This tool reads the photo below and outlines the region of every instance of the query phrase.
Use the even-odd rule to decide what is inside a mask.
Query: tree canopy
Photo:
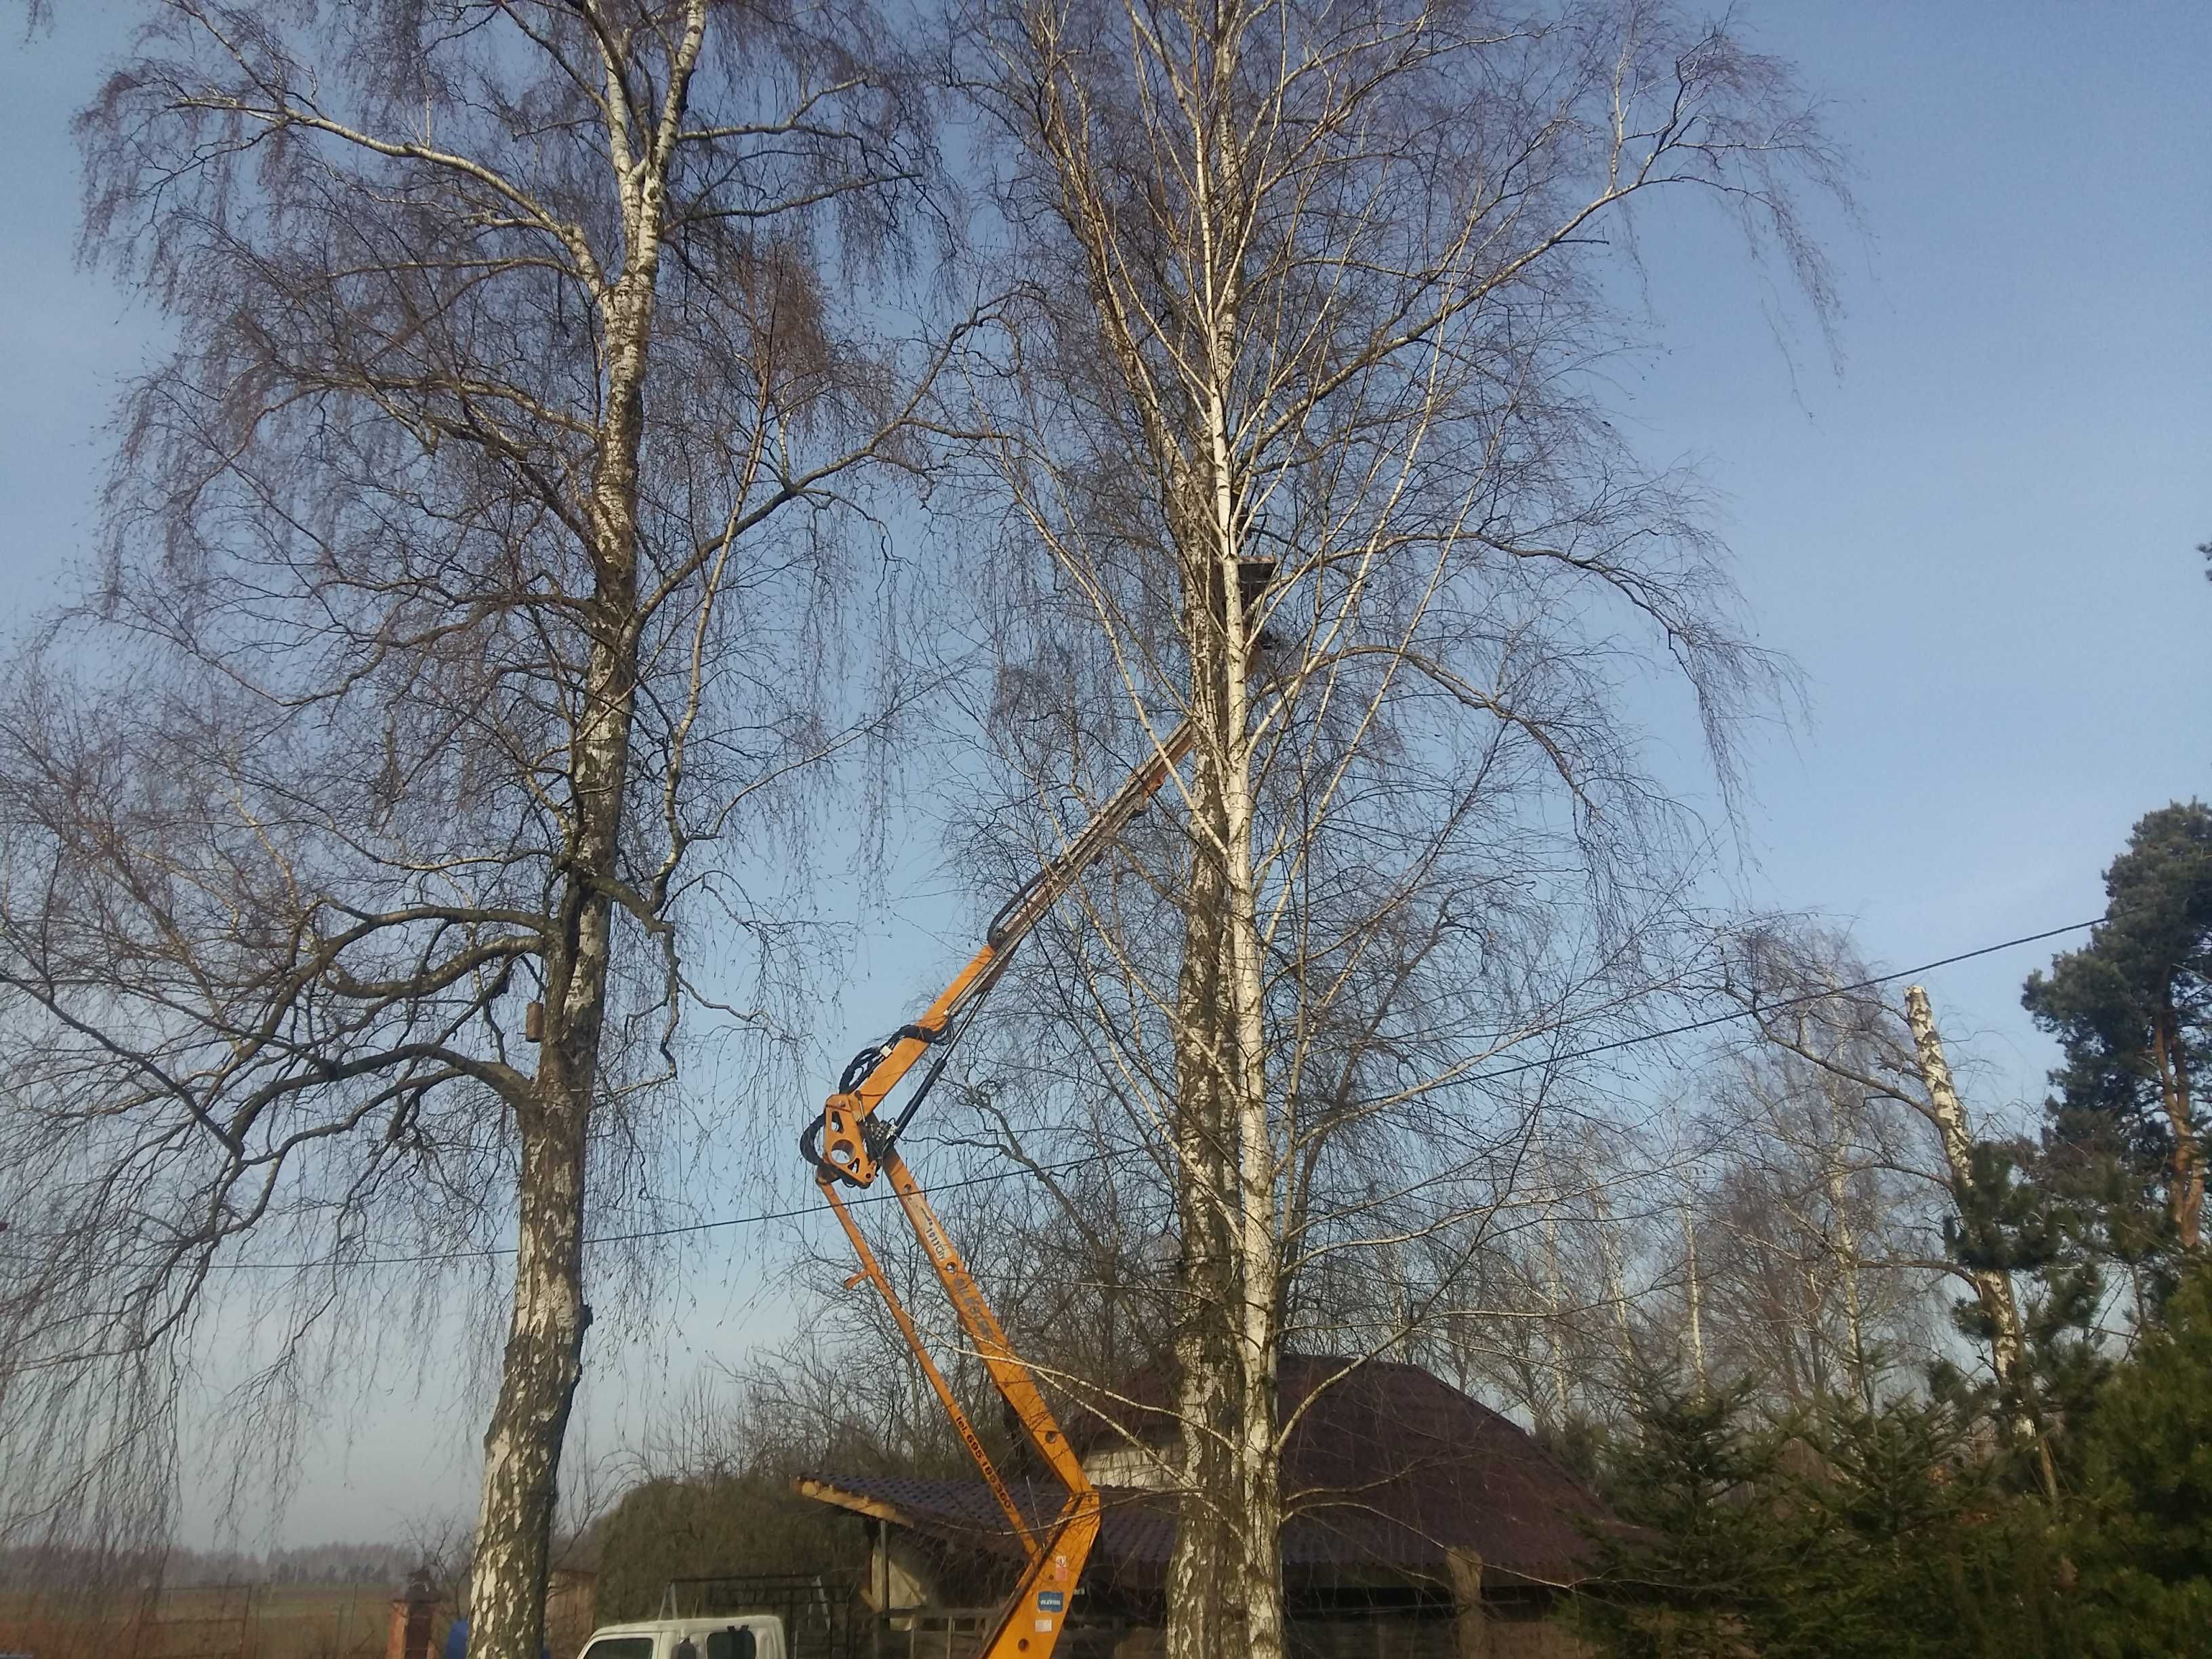
[[[2113,1157],[2138,1174],[2146,1189],[2162,1194],[2173,1241],[2185,1252],[2199,1247],[2203,1194],[2202,1131],[2194,1106],[2195,1081],[2212,1048],[2212,810],[2196,801],[2170,805],[2147,814],[2136,825],[2127,848],[2105,872],[2109,912],[2083,949],[2058,955],[2049,971],[2030,975],[2021,1000],[2040,1026],[2059,1038],[2064,1063],[2051,1074],[2058,1092],[2051,1104],[2054,1133],[2069,1148]]]

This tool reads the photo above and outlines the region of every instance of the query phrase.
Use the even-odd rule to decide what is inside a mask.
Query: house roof
[[[1611,1520],[1601,1502],[1517,1425],[1413,1364],[1285,1355],[1279,1364],[1279,1413],[1297,1415],[1286,1443],[1280,1479],[1288,1516],[1281,1539],[1286,1578],[1370,1581],[1417,1578],[1448,1583],[1447,1555],[1459,1550],[1481,1558],[1486,1580],[1565,1585],[1586,1576],[1590,1550],[1587,1529]],[[892,1522],[951,1544],[1015,1555],[1018,1543],[981,1481],[835,1476],[800,1480],[805,1495]],[[1092,1572],[1133,1588],[1158,1582],[1167,1565],[1175,1528],[1171,1496],[1102,1486],[1102,1525]],[[1141,1376],[1085,1420],[1070,1414],[1070,1444],[1085,1452],[1137,1438],[1157,1445],[1171,1431],[1165,1372]],[[1010,1482],[1026,1515],[1040,1521],[1056,1510],[1064,1495],[1050,1484]]]

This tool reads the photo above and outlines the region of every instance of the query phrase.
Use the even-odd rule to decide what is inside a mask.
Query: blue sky
[[[1759,639],[1803,665],[1812,696],[1808,724],[1754,742],[1745,902],[1828,912],[1853,922],[1869,956],[1899,967],[2097,914],[2100,871],[2144,810],[2207,793],[2212,685],[2202,666],[2212,596],[2193,546],[2212,538],[2212,179],[2203,68],[2212,62],[2212,7],[2172,0],[2105,5],[1796,2],[1738,8],[1759,45],[1798,62],[1853,157],[1863,224],[1834,230],[1844,305],[1838,368],[1811,331],[1778,349],[1771,297],[1709,218],[1654,215],[1645,228],[1654,352],[1617,370],[1620,418],[1650,457],[1695,459],[1717,489]],[[11,148],[0,276],[0,627],[48,603],[90,539],[106,410],[159,336],[126,296],[75,265],[76,164],[67,122],[123,40],[130,7],[75,0],[49,37],[0,49],[0,99]],[[459,1511],[470,1504],[471,1412],[439,1392],[356,1416],[354,1438],[310,1459],[289,1526],[301,1538],[391,1532],[427,1505]],[[2049,1055],[2015,1006],[2020,981],[2050,945],[1933,975],[1939,1012],[1988,1104],[2032,1097]],[[743,1342],[748,1286],[743,1264],[708,1254],[690,1284],[696,1354]],[[600,1372],[582,1417],[601,1450],[635,1423],[668,1350]],[[915,989],[878,976],[861,1000]]]
[[[2204,144],[2203,66],[2212,58],[2212,9],[2185,5],[1795,4],[1743,9],[1759,43],[1800,63],[1855,160],[1864,233],[1834,237],[1845,307],[1838,374],[1815,337],[1798,341],[1793,373],[1760,320],[1764,295],[1737,258],[1705,259],[1677,237],[1652,264],[1663,355],[1625,385],[1625,409],[1654,456],[1694,455],[1728,496],[1729,536],[1763,641],[1793,655],[1809,676],[1813,719],[1796,739],[1770,741],[1755,760],[1753,900],[1852,917],[1870,955],[1899,966],[2098,913],[2100,872],[2142,811],[2207,791],[2207,683],[2197,668],[2212,601],[2194,545],[2212,538],[2212,169]],[[1993,1086],[2033,1091],[2048,1057],[2014,1005],[2033,951],[1940,973],[1931,982],[1948,1026],[1978,1033]]]

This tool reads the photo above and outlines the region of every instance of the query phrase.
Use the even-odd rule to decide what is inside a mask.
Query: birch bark
[[[1283,1275],[1277,1127],[1272,1113],[1267,1066],[1259,884],[1253,856],[1255,823],[1249,727],[1250,642],[1242,610],[1235,526],[1225,489],[1217,529],[1224,554],[1219,565],[1227,613],[1224,803],[1227,862],[1224,922],[1232,1043],[1227,1073],[1236,1117],[1234,1232],[1236,1262],[1228,1310],[1234,1320],[1237,1388],[1233,1442],[1240,1498],[1238,1601],[1244,1620],[1243,1650],[1258,1659],[1281,1659],[1284,1638],[1279,1546],[1282,1519],[1278,1443],[1277,1379]]]
[[[2001,1391],[2014,1405],[2014,1429],[2025,1443],[2034,1446],[2047,1498],[2057,1498],[2055,1466],[2034,1417],[2022,1402],[2024,1340],[2014,1289],[2010,1274],[1995,1267],[1968,1268],[1968,1277],[1990,1330],[1991,1365]],[[1972,1128],[1949,1069],[1925,988],[1911,985],[1905,993],[1906,1019],[1954,1194],[1966,1192],[1973,1179]]]
[[[580,1376],[586,1325],[582,1264],[587,1134],[598,1095],[614,949],[615,910],[639,671],[638,488],[667,180],[707,21],[707,0],[689,0],[662,100],[642,131],[632,129],[624,66],[604,46],[609,159],[621,211],[625,263],[605,305],[606,413],[597,436],[590,497],[594,585],[584,701],[570,751],[569,844],[561,864],[556,927],[545,951],[546,1022],[529,1108],[519,1115],[523,1138],[514,1301],[497,1398],[485,1436],[483,1495],[471,1575],[470,1644],[472,1659],[529,1659],[541,1651],[561,1451]]]
[[[1835,1252],[1844,1295],[1846,1332],[1854,1393],[1864,1408],[1871,1413],[1875,1404],[1875,1386],[1865,1326],[1860,1257],[1856,1233],[1850,1214],[1845,1139],[1837,1091],[1827,1089],[1831,1135],[1823,1147],[1824,1172]]]
[[[1222,987],[1221,868],[1217,852],[1224,837],[1207,749],[1200,748],[1193,781],[1192,866],[1184,916],[1185,938],[1176,1004],[1175,1197],[1181,1236],[1176,1334],[1180,1450],[1178,1523],[1170,1565],[1166,1645],[1169,1659],[1209,1659],[1236,1651],[1243,1626],[1225,1587],[1235,1577],[1234,1460],[1229,1455],[1235,1401],[1233,1358],[1219,1311],[1237,1255],[1230,1236],[1226,1150],[1233,1141],[1223,1107],[1227,1072]]]
[[[1686,1203],[1680,1207],[1680,1218],[1685,1248],[1686,1304],[1693,1382],[1698,1396],[1703,1398],[1710,1388],[1702,1320],[1702,1292],[1697,1255],[1695,1226],[1691,1207]]]

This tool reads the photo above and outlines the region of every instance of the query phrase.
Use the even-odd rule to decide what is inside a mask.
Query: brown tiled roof
[[[1278,1409],[1286,1414],[1305,1407],[1288,1439],[1281,1476],[1288,1516],[1282,1539],[1286,1577],[1311,1581],[1448,1580],[1447,1552],[1464,1549],[1482,1559],[1486,1581],[1565,1584],[1584,1577],[1590,1551],[1585,1528],[1609,1522],[1601,1503],[1517,1425],[1412,1364],[1285,1355],[1281,1363]],[[809,1496],[889,1518],[949,1542],[1012,1554],[1016,1540],[981,1482],[832,1476],[801,1485]],[[1158,1581],[1173,1541],[1173,1501],[1156,1494],[1107,1487],[1093,1574],[1134,1587]],[[1157,1444],[1170,1420],[1160,1409],[1170,1396],[1163,1373],[1139,1376],[1099,1419],[1069,1421],[1070,1440],[1080,1451],[1124,1442],[1125,1431]],[[1057,1487],[1013,1482],[1025,1512],[1040,1518],[1059,1507]]]

